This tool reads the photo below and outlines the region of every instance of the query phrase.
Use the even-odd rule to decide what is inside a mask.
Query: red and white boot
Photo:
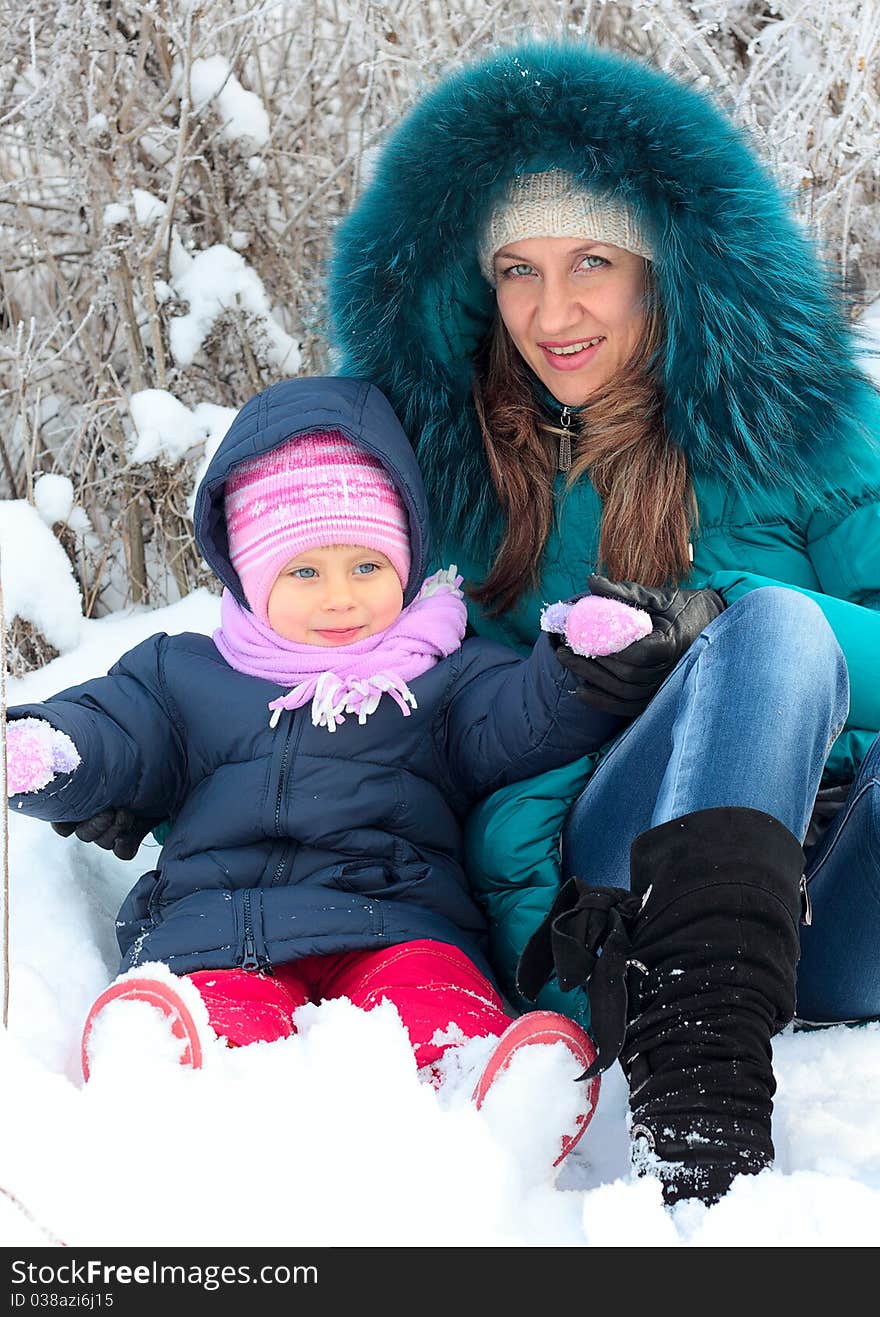
[[[196,988],[184,978],[175,975],[163,965],[157,963],[122,974],[102,992],[91,1007],[84,1026],[81,1043],[81,1061],[83,1077],[88,1081],[90,1072],[92,1034],[97,1019],[107,1006],[116,1002],[139,1002],[155,1008],[165,1019],[172,1035],[180,1044],[180,1064],[197,1069],[202,1067],[205,1047],[216,1035],[211,1027],[207,1011]]]
[[[109,1004],[121,1001],[144,1003],[155,1008],[165,1019],[172,1035],[180,1044],[179,1064],[196,1069],[201,1068],[207,1047],[219,1036],[227,1046],[237,1047],[259,1042],[271,1042],[288,1037],[293,1033],[292,1014],[303,999],[291,993],[283,975],[269,976],[239,969],[199,970],[183,976],[174,975],[163,963],[150,963],[119,976],[95,1001],[85,1022],[81,1047],[82,1070],[85,1079],[89,1078],[91,1037],[97,1018]]]
[[[499,1038],[483,1070],[472,1096],[475,1106],[480,1108],[493,1084],[508,1068],[515,1055],[525,1047],[563,1042],[585,1071],[596,1057],[596,1050],[589,1036],[572,1020],[558,1013],[545,1010],[536,1010],[525,1014],[514,1020]],[[556,1169],[573,1149],[585,1132],[592,1118],[598,1101],[601,1077],[597,1075],[579,1085],[583,1093],[583,1107],[576,1115],[572,1127],[562,1133],[560,1152],[552,1164]]]

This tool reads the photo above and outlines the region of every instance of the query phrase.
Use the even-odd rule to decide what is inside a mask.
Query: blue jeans
[[[629,887],[629,846],[639,833],[692,811],[721,806],[752,807],[772,815],[803,841],[830,746],[844,725],[848,709],[848,681],[844,657],[823,614],[812,600],[792,590],[763,587],[742,597],[705,628],[644,711],[616,741],[569,812],[561,842],[561,870],[597,884]],[[814,922],[801,928],[802,955],[798,970],[798,1018],[822,1023],[880,1015],[880,747],[875,743],[843,810],[808,862],[807,875]]]

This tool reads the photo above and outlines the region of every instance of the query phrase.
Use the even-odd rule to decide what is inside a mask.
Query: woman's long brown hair
[[[684,579],[690,572],[689,546],[696,510],[685,455],[666,433],[658,374],[663,335],[662,315],[650,287],[645,332],[632,358],[614,378],[589,398],[587,407],[572,421],[572,465],[567,475],[566,490],[586,473],[603,503],[597,569],[610,578],[656,586]],[[506,522],[505,532],[487,579],[467,592],[493,617],[513,608],[523,593],[538,586],[540,561],[553,521],[553,481],[557,472],[558,433],[547,430],[532,376],[499,315],[475,359],[474,396],[491,476]]]

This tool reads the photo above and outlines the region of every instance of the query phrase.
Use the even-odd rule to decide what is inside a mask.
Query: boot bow
[[[563,992],[582,985],[587,990],[591,1012],[590,1030],[597,1047],[597,1058],[581,1078],[586,1079],[607,1069],[617,1058],[623,1046],[627,1020],[628,998],[628,973],[630,964],[642,968],[634,958],[629,926],[642,907],[642,899],[623,888],[592,886],[575,876],[562,885],[546,917],[526,943],[517,966],[517,988],[531,1001],[554,972]]]

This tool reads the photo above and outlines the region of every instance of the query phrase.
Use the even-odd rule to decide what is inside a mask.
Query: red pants
[[[433,1064],[449,1046],[475,1036],[500,1036],[510,1022],[498,993],[470,960],[457,947],[429,940],[419,940],[377,950],[361,950],[306,958],[277,967],[273,976],[242,970],[197,971],[188,976],[202,995],[213,1030],[236,1046],[286,1037],[294,1031],[290,1016],[295,1008],[304,1004],[344,996],[366,1011],[386,998],[394,1004],[408,1032],[419,1067]],[[433,1043],[434,1034],[446,1032],[451,1024],[453,1037]]]

